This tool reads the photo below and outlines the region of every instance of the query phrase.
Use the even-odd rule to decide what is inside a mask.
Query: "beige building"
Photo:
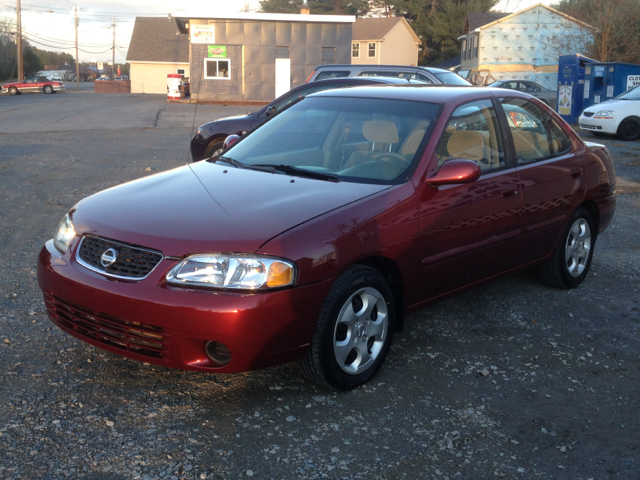
[[[353,26],[352,39],[351,64],[358,64],[381,65],[385,64],[402,65],[418,65],[418,48],[422,43],[404,17],[384,17],[382,18],[357,18]]]
[[[181,74],[186,77],[190,77],[189,50],[189,37],[181,34],[175,19],[151,17],[137,17],[132,36],[127,56],[127,60],[130,64],[131,93],[167,94],[167,74]]]

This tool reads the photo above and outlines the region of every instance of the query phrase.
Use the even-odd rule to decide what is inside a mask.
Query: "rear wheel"
[[[636,118],[626,118],[620,125],[617,132],[618,137],[622,140],[628,141],[632,141],[640,138],[640,119]]]
[[[323,305],[309,350],[300,363],[306,375],[314,382],[325,387],[343,390],[353,389],[365,383],[373,377],[384,362],[392,341],[395,325],[395,303],[393,295],[384,277],[376,270],[363,266],[355,266],[343,273],[334,283]]]
[[[47,86],[44,86],[43,90],[45,94],[50,94],[54,92],[53,87],[49,85],[45,85]]]
[[[17,88],[15,87],[10,87],[9,90],[9,94],[11,95],[15,95],[19,94],[19,92]]]
[[[541,266],[540,272],[543,280],[553,287],[567,289],[577,287],[584,279],[589,271],[596,239],[596,233],[591,215],[585,208],[579,207],[572,216],[555,251],[551,260],[547,263]]]

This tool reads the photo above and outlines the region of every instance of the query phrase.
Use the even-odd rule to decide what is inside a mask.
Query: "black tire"
[[[18,95],[20,93],[16,87],[10,87],[9,90],[9,94],[12,95]]]
[[[570,289],[579,286],[587,275],[591,264],[596,238],[596,230],[590,213],[583,207],[579,207],[572,215],[564,231],[551,260],[541,266],[540,273],[543,280],[551,286],[563,289]]]
[[[45,85],[43,88],[43,92],[46,94],[50,94],[54,93],[53,87],[49,85]]]
[[[212,140],[206,148],[204,157],[205,159],[213,157],[219,154],[222,150],[224,143],[224,137],[217,137]]]
[[[623,120],[619,126],[617,133],[617,135],[621,140],[628,141],[633,141],[640,138],[640,119],[636,118],[628,118]]]
[[[367,382],[377,373],[385,359],[392,343],[396,320],[395,309],[395,300],[386,279],[376,270],[363,266],[354,266],[345,271],[335,282],[326,298],[319,317],[309,350],[300,361],[301,367],[309,379],[320,386],[341,390],[350,390]]]

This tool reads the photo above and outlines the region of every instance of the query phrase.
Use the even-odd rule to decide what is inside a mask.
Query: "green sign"
[[[211,58],[225,58],[227,57],[226,52],[226,46],[214,45],[209,45],[208,48],[208,57]]]

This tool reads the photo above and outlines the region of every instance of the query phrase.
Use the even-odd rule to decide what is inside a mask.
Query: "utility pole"
[[[80,89],[79,84],[79,75],[80,77],[79,68],[78,43],[78,26],[77,5],[75,8],[75,34],[76,62],[76,76],[77,90],[79,90]]]
[[[112,80],[115,80],[115,45],[116,25],[116,19],[114,16],[113,23],[113,38],[112,59]]]
[[[21,0],[17,0],[17,70],[18,82],[22,82],[23,78],[23,65],[22,42],[22,38],[21,15]]]

